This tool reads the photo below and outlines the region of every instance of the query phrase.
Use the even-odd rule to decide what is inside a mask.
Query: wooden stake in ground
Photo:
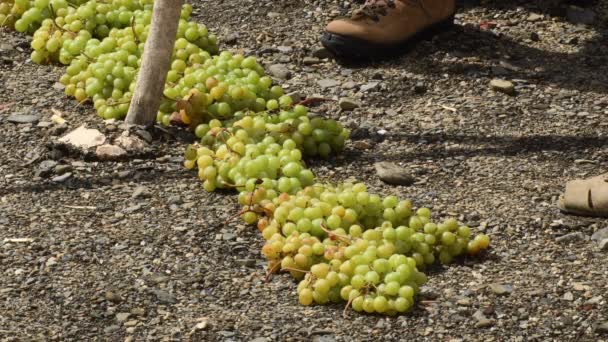
[[[131,101],[128,114],[126,118],[126,123],[149,126],[154,124],[164,89],[167,73],[169,69],[179,21],[183,0],[155,0],[150,30],[145,46],[135,91]]]

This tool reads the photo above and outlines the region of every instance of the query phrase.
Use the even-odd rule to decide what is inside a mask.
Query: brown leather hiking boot
[[[334,20],[327,25],[326,30],[321,39],[322,44],[338,58],[352,60],[380,59],[392,56],[404,51],[412,44],[448,28],[453,24],[453,18],[455,11],[455,0],[367,0],[364,5],[353,13],[351,18]]]

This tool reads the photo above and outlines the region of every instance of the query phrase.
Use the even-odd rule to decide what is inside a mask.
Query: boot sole
[[[454,16],[452,15],[446,19],[431,26],[417,33],[405,40],[394,44],[382,44],[370,42],[363,39],[327,32],[324,32],[321,38],[322,45],[332,53],[336,59],[341,60],[355,62],[362,62],[389,59],[403,54],[408,51],[421,41],[430,39],[438,34],[449,30],[454,27]]]

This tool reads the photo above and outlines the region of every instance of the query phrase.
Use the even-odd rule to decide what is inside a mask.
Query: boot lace
[[[382,16],[386,16],[389,12],[389,10],[396,8],[396,1],[400,1],[409,5],[421,8],[426,14],[427,12],[422,3],[422,0],[366,0],[363,6],[353,12],[352,19],[364,19],[368,18],[374,21],[379,21]]]

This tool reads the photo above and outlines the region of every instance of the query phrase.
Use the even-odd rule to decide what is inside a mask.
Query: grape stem
[[[134,15],[131,19],[131,27],[133,35],[135,39],[135,42],[139,45],[140,41],[141,42],[139,37],[135,29],[135,17]]]
[[[309,97],[311,98],[307,98],[296,103],[296,105],[305,105],[305,106],[316,103],[325,102],[335,102],[336,100],[331,99],[327,98],[315,97]]]
[[[351,307],[352,302],[357,298],[361,296],[361,295],[354,297],[349,299],[344,308],[343,313],[343,317],[346,318],[348,316],[347,313],[349,307]]]
[[[310,272],[304,270],[288,267],[282,267],[281,270],[289,271],[298,272],[306,274]]]
[[[350,245],[352,242],[350,238],[344,235],[334,233],[326,227],[325,223],[321,223],[321,227],[323,231],[327,233],[330,238],[337,238],[342,239],[342,241]]]
[[[273,267],[268,270],[265,278],[265,282],[267,282],[269,281],[272,274],[274,273],[280,268],[281,264],[280,262],[277,262],[277,264],[273,266]]]

